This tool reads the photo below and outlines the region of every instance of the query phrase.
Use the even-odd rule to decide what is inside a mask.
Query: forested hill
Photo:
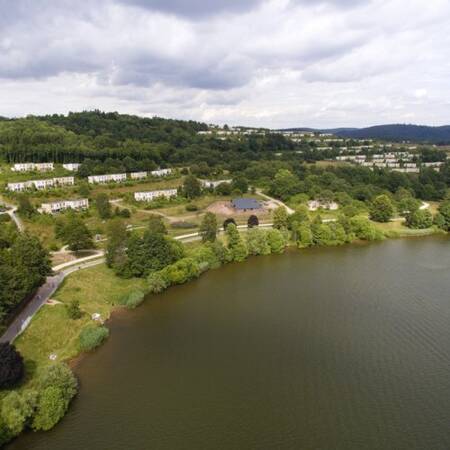
[[[311,131],[331,133],[344,138],[365,139],[372,139],[398,142],[399,141],[426,142],[440,144],[450,144],[450,126],[443,126],[437,127],[416,125],[400,124],[391,124],[387,125],[382,125],[365,128],[345,128],[323,129],[298,128],[288,130]]]
[[[209,129],[205,123],[158,118],[144,118],[136,116],[96,111],[87,111],[65,115],[32,116],[18,119],[0,120],[0,159],[10,162],[81,162],[87,159],[103,161],[108,159],[121,160],[127,158],[136,161],[147,161],[145,166],[149,168],[153,166],[202,162],[212,166],[226,162],[260,159],[263,155],[284,150],[294,150],[295,144],[279,134],[270,134],[262,136],[249,136],[242,139],[222,140],[199,135],[198,132]]]

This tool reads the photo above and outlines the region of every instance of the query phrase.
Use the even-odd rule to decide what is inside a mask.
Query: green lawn
[[[108,319],[120,298],[128,293],[133,289],[143,287],[146,280],[131,279],[126,280],[115,277],[114,273],[103,264],[94,268],[72,273],[52,298],[62,303],[51,306],[46,305],[38,312],[25,332],[15,342],[18,349],[28,362],[32,361],[38,365],[48,364],[49,360],[49,355],[53,353],[57,354],[57,360],[67,360],[73,358],[79,353],[78,346],[78,337],[81,330],[89,324],[93,323],[91,317],[92,313],[100,313],[103,319]],[[64,305],[75,299],[80,302],[80,307],[84,314],[82,318],[77,320],[71,320],[68,316]]]

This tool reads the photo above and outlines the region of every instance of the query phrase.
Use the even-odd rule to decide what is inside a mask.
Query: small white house
[[[70,177],[62,177],[54,178],[53,180],[56,186],[57,185],[62,186],[73,185],[75,184],[74,177],[72,176],[68,176]]]
[[[54,179],[45,179],[41,180],[32,180],[31,182],[34,186],[36,189],[40,190],[45,189],[51,187],[53,187],[55,183],[54,184]]]
[[[11,191],[12,192],[20,192],[24,191],[28,189],[32,186],[32,183],[28,181],[28,182],[7,183],[7,190]]]
[[[89,206],[89,199],[79,199],[77,200],[66,200],[48,203],[43,203],[41,206],[41,211],[45,213],[53,214],[67,209],[75,209],[73,210],[87,209]]]
[[[41,172],[52,171],[54,170],[54,163],[17,163],[12,167],[12,171],[19,172],[37,171]]]
[[[78,163],[65,163],[67,164],[63,164],[63,168],[69,171],[73,172],[77,172],[79,170],[80,164]]]
[[[11,169],[12,171],[19,172],[24,172],[33,171],[35,168],[35,164],[33,163],[16,163]]]
[[[36,163],[35,166],[35,170],[39,171],[40,172],[53,171],[54,169],[54,163]]]
[[[145,171],[141,171],[143,172],[134,172],[130,173],[130,175],[131,179],[136,180],[144,179],[147,178],[148,173]]]
[[[337,203],[335,202],[322,202],[318,200],[313,200],[308,202],[308,209],[311,211],[315,211],[319,209],[320,208],[328,210],[337,210],[339,207]]]
[[[172,173],[172,169],[160,169],[152,171],[149,173],[153,176],[160,177],[169,175]]]
[[[177,189],[165,189],[167,190],[162,190],[143,192],[136,192],[134,195],[135,200],[138,201],[144,201],[149,202],[157,198],[162,197],[169,198],[177,196]]]
[[[88,183],[93,184],[97,184],[113,182],[121,182],[126,181],[127,177],[126,173],[121,173],[123,174],[115,174],[97,175],[89,176],[88,179]]]
[[[230,183],[233,181],[230,179],[226,179],[224,180],[214,180],[216,181],[208,180],[199,180],[201,184],[204,188],[215,188],[221,184],[224,183]]]

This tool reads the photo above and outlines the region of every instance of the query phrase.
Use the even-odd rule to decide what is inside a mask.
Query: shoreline
[[[290,252],[306,250],[321,250],[331,248],[335,248],[351,246],[360,247],[376,243],[381,243],[391,239],[416,238],[432,237],[435,238],[448,238],[448,233],[435,231],[422,234],[387,237],[382,240],[376,241],[356,240],[342,245],[324,246],[313,246],[306,248],[299,248],[296,243],[289,241],[284,250],[279,256],[288,251]],[[115,304],[110,297],[110,293],[108,292],[109,315],[104,320],[102,325],[111,330],[110,326],[117,317],[128,314],[128,308],[126,306]],[[89,354],[94,354],[98,347],[90,351],[78,351],[76,355],[66,358],[62,358],[59,362],[65,363],[76,376],[77,370],[83,362],[85,358]],[[202,273],[195,279],[200,278],[203,274],[212,270],[216,270],[231,263],[226,263],[216,268],[210,268]],[[133,279],[129,288],[129,292],[137,286],[138,279]],[[159,294],[146,293],[144,302],[149,300],[151,296]],[[248,256],[243,262],[249,261],[256,256],[264,256],[262,255],[255,255],[253,256]],[[100,267],[107,271],[112,271],[108,268],[103,263]],[[22,389],[27,386],[22,386],[18,389]],[[188,280],[184,285],[193,280]],[[89,269],[84,272],[88,272],[93,269]],[[93,324],[89,320],[88,325]],[[26,339],[26,333],[23,338]],[[67,318],[66,321],[71,320]],[[277,254],[271,254],[274,256]]]

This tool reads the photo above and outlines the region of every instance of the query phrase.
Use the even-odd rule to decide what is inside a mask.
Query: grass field
[[[92,313],[100,313],[103,320],[108,319],[121,297],[128,293],[133,289],[143,287],[146,280],[136,279],[126,280],[116,277],[113,272],[104,265],[70,274],[52,299],[61,302],[54,305],[46,305],[38,312],[25,332],[15,342],[16,346],[30,366],[48,364],[50,354],[57,354],[57,360],[67,360],[73,358],[79,353],[78,344],[78,337],[81,330],[88,325],[93,323],[91,317]],[[82,319],[73,320],[68,317],[65,305],[73,300],[78,300],[83,314]]]

